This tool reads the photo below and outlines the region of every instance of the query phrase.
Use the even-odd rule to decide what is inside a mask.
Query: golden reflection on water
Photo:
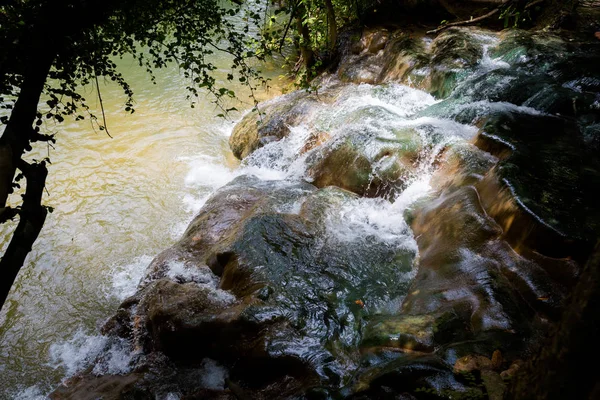
[[[123,296],[121,283],[114,278],[116,272],[127,274],[128,264],[146,263],[155,255],[172,244],[183,231],[203,199],[224,181],[237,164],[229,150],[227,139],[232,123],[216,117],[219,112],[209,99],[203,99],[192,109],[186,95],[187,82],[175,68],[158,72],[158,85],[151,84],[146,73],[128,60],[119,63],[135,92],[136,112],[132,115],[124,112],[124,98],[116,86],[100,84],[112,140],[103,132],[94,132],[89,122],[68,120],[58,126],[47,126],[46,130],[57,133],[56,149],[38,148],[31,157],[40,159],[50,151],[51,162],[45,204],[54,207],[18,278],[0,317],[0,398],[10,397],[18,390],[34,385],[44,388],[57,384],[65,373],[49,365],[48,351],[51,344],[69,339],[80,329],[92,334],[113,313]],[[263,67],[264,75],[272,78],[270,91],[261,90],[257,95],[262,99],[278,95],[278,75],[282,72],[271,64]],[[247,89],[234,85],[233,89],[243,102],[234,105],[241,110],[251,107]],[[4,251],[14,225],[0,226],[0,251]],[[98,106],[93,89],[86,87],[84,96],[92,106]],[[230,71],[224,68],[216,72],[221,80]],[[223,66],[231,65],[228,59],[217,60]]]

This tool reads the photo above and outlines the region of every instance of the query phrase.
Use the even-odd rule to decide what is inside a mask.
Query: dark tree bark
[[[47,174],[45,163],[29,164],[20,159],[36,135],[33,126],[36,117],[38,105],[44,84],[54,60],[54,56],[49,46],[44,49],[33,53],[37,55],[29,64],[19,96],[14,106],[8,123],[0,141],[0,150],[9,157],[3,159],[0,163],[3,177],[11,177],[7,185],[11,185],[17,169],[22,172],[26,181],[26,189],[21,208],[18,212],[19,222],[8,247],[0,262],[0,310],[3,305],[18,273],[41,230],[45,220],[47,212],[41,203]],[[8,193],[10,187],[2,186],[1,194]],[[0,198],[2,209],[5,205],[6,197]],[[2,181],[0,185],[6,185],[6,181]]]
[[[47,175],[47,170],[45,163],[33,164],[28,164],[21,160],[19,167],[23,172],[27,181],[27,186],[22,207],[19,213],[19,222],[8,247],[4,255],[0,261],[0,304],[4,304],[17,275],[40,232],[46,219],[47,211],[41,203]]]
[[[304,5],[301,1],[298,1],[296,9],[296,24],[298,33],[300,36],[300,41],[299,45],[301,56],[303,63],[308,71],[314,64],[314,53],[310,46],[311,41],[310,38],[310,31],[308,25],[302,21],[307,15],[306,9]]]
[[[552,399],[600,399],[600,372],[596,363],[600,356],[600,293],[600,242],[587,264],[572,295],[571,301],[564,313],[555,333],[541,349],[539,355],[529,362],[524,371],[518,375],[512,388],[510,398],[517,400]]]
[[[334,50],[337,40],[337,28],[335,10],[332,3],[332,0],[325,0],[326,9],[327,9],[328,33],[328,40],[329,50]]]

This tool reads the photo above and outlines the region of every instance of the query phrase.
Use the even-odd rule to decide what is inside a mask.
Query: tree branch
[[[30,142],[47,142],[56,143],[56,140],[53,134],[52,135],[42,134],[39,133],[34,130],[30,133]]]
[[[2,207],[4,208],[0,208],[0,224],[1,224],[13,219],[15,216],[19,214],[19,209],[17,209],[9,207]]]
[[[547,0],[534,0],[532,1],[526,5],[525,5],[524,9],[526,9],[526,10],[537,5],[546,1]]]
[[[290,15],[288,22],[284,31],[280,42],[278,51],[281,52],[282,50],[283,45],[289,29],[295,15],[297,7],[295,4],[294,7],[291,12]]]
[[[46,179],[48,171],[44,162],[30,164],[20,159],[18,167],[23,173],[27,180],[27,185],[25,193],[23,197],[23,203],[19,213],[19,222],[14,232],[11,240],[4,254],[0,260],[0,310],[4,303],[15,279],[43,226],[48,211],[42,206],[41,202]]]
[[[103,127],[107,134],[111,139],[113,138],[109,133],[106,121],[105,112],[99,86],[98,78],[97,74],[94,73],[94,75],[97,91],[99,101],[101,109],[103,121]]]
[[[496,14],[500,11],[502,7],[499,7],[486,14],[479,17],[468,20],[460,21],[452,23],[447,24],[436,29],[428,31],[427,34],[436,34],[446,29],[451,27],[467,25],[475,23],[481,21],[490,17]]]

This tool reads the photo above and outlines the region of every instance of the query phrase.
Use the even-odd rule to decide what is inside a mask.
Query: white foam
[[[122,300],[135,294],[138,285],[143,277],[148,265],[149,265],[153,258],[147,255],[141,255],[143,256],[136,257],[133,262],[124,265],[114,266],[111,274],[112,282],[111,294]]]
[[[181,398],[180,394],[171,392],[162,397],[158,397],[158,395],[157,394],[156,400],[180,400]]]
[[[178,261],[170,261],[168,264],[168,269],[165,275],[170,279],[179,283],[187,283],[192,282],[205,289],[210,292],[210,300],[219,305],[228,305],[234,303],[236,299],[234,295],[227,291],[218,288],[219,282],[219,278],[206,266],[199,266]]]
[[[135,356],[128,342],[124,339],[99,335],[89,335],[79,329],[72,338],[61,343],[52,344],[49,351],[50,361],[49,365],[54,368],[61,368],[65,370],[65,376],[69,377],[94,364],[93,373],[98,375],[111,374],[123,374],[130,371],[131,364]]]
[[[349,114],[368,107],[380,107],[394,114],[398,117],[405,118],[415,114],[417,112],[437,102],[433,96],[425,92],[405,85],[395,84],[391,84],[383,86],[375,86],[367,84],[361,84],[357,87],[348,86],[348,90],[344,90],[341,96],[332,107],[336,111],[331,115],[337,118],[341,114]]]
[[[444,119],[432,117],[422,117],[414,119],[397,121],[395,125],[397,127],[412,127],[418,129],[431,128],[442,137],[448,139],[452,139],[457,138],[467,140],[474,138],[478,131],[478,128],[474,126],[462,124],[449,119]],[[431,138],[425,136],[423,139],[427,142],[431,142]]]
[[[476,39],[482,43],[482,47],[483,53],[482,58],[479,63],[479,72],[489,72],[493,70],[500,69],[507,69],[511,65],[504,61],[499,58],[491,58],[489,54],[489,49],[497,45],[500,41],[498,37],[494,35],[485,34],[481,33],[473,33],[472,31],[471,35]]]
[[[416,243],[409,228],[404,219],[403,211],[395,207],[387,200],[376,198],[362,198],[350,200],[336,212],[329,215],[326,222],[328,234],[345,243],[369,240],[368,237],[375,237],[380,241],[405,249],[417,250]]]
[[[37,386],[32,386],[19,391],[13,394],[10,398],[21,400],[46,400],[50,398],[45,395],[43,391]]]
[[[512,103],[506,102],[494,102],[486,100],[482,100],[478,101],[461,104],[453,105],[451,109],[452,114],[457,115],[464,110],[470,110],[475,111],[476,115],[487,115],[495,111],[504,112],[514,112],[536,116],[541,115],[548,115],[534,108],[526,106],[518,106]],[[477,128],[470,126],[476,133]]]
[[[255,151],[244,160],[242,170],[245,174],[254,175],[265,180],[278,180],[285,179],[289,174],[289,168],[299,156],[303,148],[311,136],[311,132],[306,125],[300,125],[298,126],[288,126],[289,132],[287,136],[280,140],[269,143]]]
[[[170,261],[168,264],[167,277],[180,283],[193,282],[200,284],[207,284],[211,286],[216,286],[218,279],[208,268],[200,268],[192,266],[180,261]]]
[[[430,193],[432,189],[430,182],[431,174],[421,174],[411,183],[405,189],[393,202],[393,208],[399,211],[403,211],[407,209],[417,201]]]
[[[225,166],[223,162],[211,157],[204,156],[193,160],[189,163],[189,171],[186,176],[184,181],[186,186],[195,188],[202,187],[214,190],[224,185],[230,181],[236,176],[235,172]]]
[[[204,358],[201,365],[202,369],[201,385],[205,388],[219,390],[223,390],[225,387],[225,382],[228,377],[228,370],[223,366],[211,359],[206,358],[205,360]]]

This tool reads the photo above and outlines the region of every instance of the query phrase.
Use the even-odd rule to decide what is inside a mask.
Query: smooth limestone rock
[[[600,213],[593,196],[600,187],[600,163],[587,149],[579,128],[569,120],[556,117],[509,112],[493,114],[488,118],[476,143],[480,147],[490,151],[503,152],[505,156],[498,166],[478,185],[482,201],[489,214],[502,225],[506,237],[515,248],[527,247],[550,257],[584,260],[590,252],[600,231]]]
[[[360,357],[358,346],[362,322],[390,302],[396,302],[405,295],[415,251],[411,246],[392,245],[383,238],[373,237],[357,246],[350,246],[329,229],[334,210],[353,205],[358,200],[352,193],[336,188],[317,189],[309,184],[269,181],[243,175],[215,193],[190,225],[180,242],[157,257],[150,266],[137,294],[124,302],[119,312],[105,327],[105,333],[121,335],[131,340],[143,354],[164,354],[175,366],[178,376],[182,368],[198,368],[198,360],[209,358],[227,366],[232,383],[228,388],[233,391],[237,384],[252,398],[273,398],[274,393],[300,393],[313,386],[324,385],[337,387],[346,379]],[[192,393],[189,387],[169,381],[179,392]],[[77,384],[81,389],[94,379]],[[357,299],[365,299],[367,306],[358,304]]]
[[[410,83],[440,98],[447,97],[456,86],[459,78],[467,70],[475,67],[483,55],[481,46],[468,28],[456,28],[446,30],[428,43],[421,33],[411,34],[398,31],[394,32],[366,30],[361,34],[353,31],[346,33],[347,39],[341,41],[352,50],[341,50],[343,56],[336,74],[340,79],[347,82],[380,84],[386,82]]]
[[[344,135],[328,142],[310,156],[306,162],[310,166],[307,172],[307,176],[316,187],[336,186],[363,196],[374,197],[393,198],[406,187],[406,183],[414,174],[421,154],[424,148],[423,139],[417,130],[412,128],[398,129],[388,137],[382,137],[370,132],[365,132],[361,130],[350,130]]]
[[[279,140],[289,135],[289,126],[298,125],[320,109],[322,105],[333,102],[341,89],[340,85],[330,85],[326,90],[319,92],[312,92],[305,90],[299,90],[259,104],[258,109],[250,112],[235,126],[229,141],[230,147],[234,155],[239,159],[243,159],[257,149],[270,142]]]

